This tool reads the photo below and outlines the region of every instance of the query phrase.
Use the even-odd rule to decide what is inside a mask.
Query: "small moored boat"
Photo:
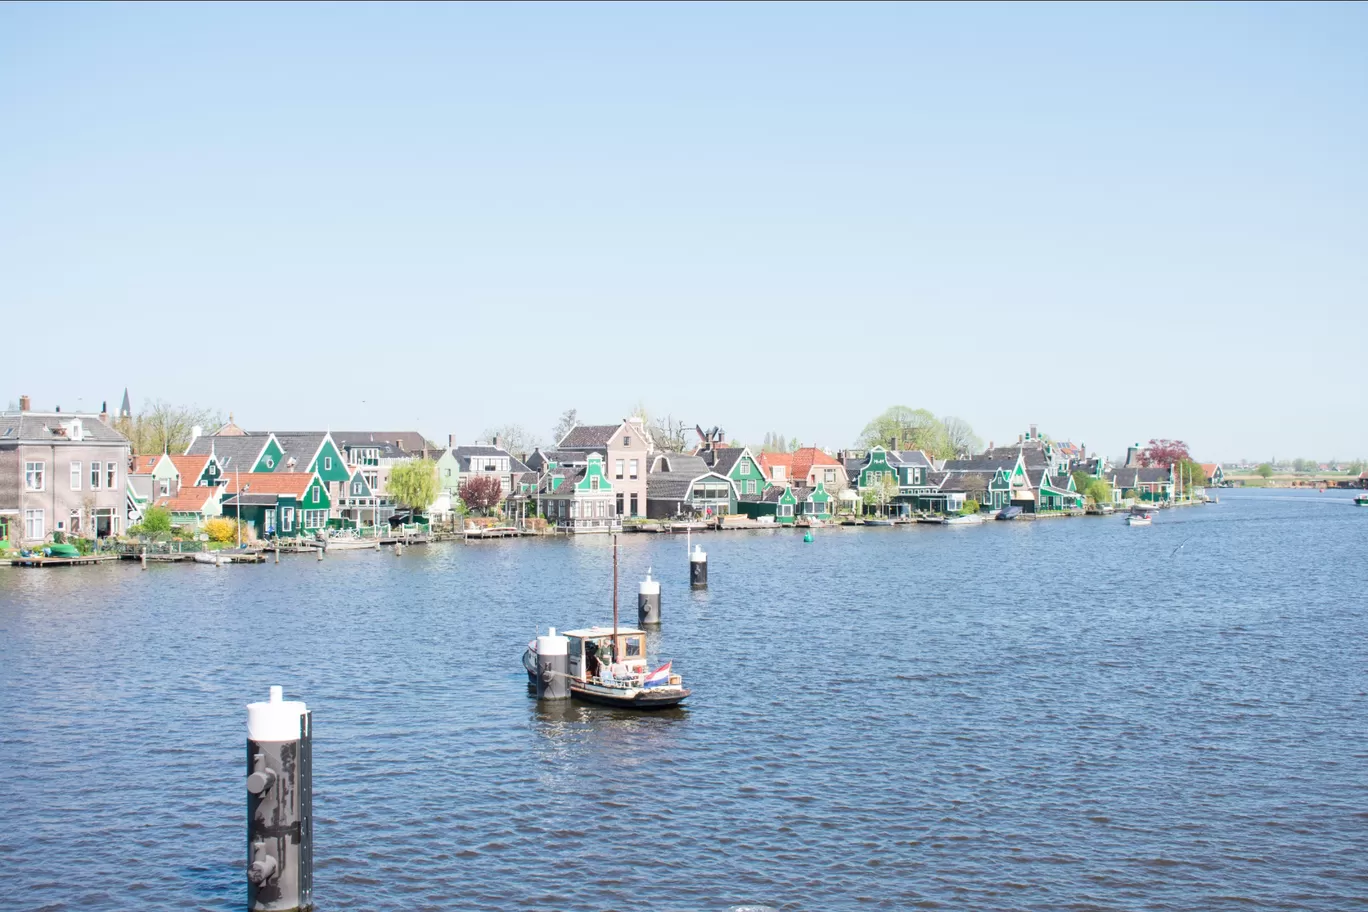
[[[1127,524],[1133,526],[1147,526],[1152,524],[1152,515],[1147,513],[1144,514],[1132,513],[1126,517]]]
[[[1356,506],[1368,506],[1368,493],[1355,495],[1354,502]]]
[[[996,516],[996,520],[1014,520],[1018,518],[1022,515],[1022,508],[1018,506],[1009,506],[1003,506]]]
[[[965,514],[948,518],[943,521],[947,525],[970,525],[983,523],[985,520],[980,514]]]
[[[866,519],[863,525],[870,526],[893,526],[894,522],[889,519]]]

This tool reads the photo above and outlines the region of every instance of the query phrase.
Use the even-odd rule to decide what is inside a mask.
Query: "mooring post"
[[[280,562],[280,549],[278,545],[274,549],[274,561],[277,566]]]
[[[540,635],[536,638],[537,646],[537,673],[536,694],[539,699],[562,699],[571,697],[568,670],[568,638],[557,634],[556,628],[550,627],[547,635]]]
[[[324,557],[324,547],[319,547],[314,550],[316,550],[316,557],[317,561],[322,561]]]
[[[141,551],[140,561],[142,570],[147,570],[147,554],[145,546]]]
[[[312,847],[311,714],[303,701],[284,701],[281,686],[271,686],[269,701],[248,704],[247,768],[247,875],[249,912],[301,912],[312,909]]]
[[[708,575],[707,556],[700,546],[695,546],[689,557],[690,565],[690,581],[692,589],[706,589],[708,585]]]
[[[661,606],[660,583],[652,578],[650,568],[648,568],[646,579],[639,584],[638,605],[638,611],[639,625],[659,625],[661,621]]]

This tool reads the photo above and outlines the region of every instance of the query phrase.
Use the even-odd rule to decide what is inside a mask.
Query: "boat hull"
[[[593,704],[621,708],[643,710],[661,709],[678,705],[691,694],[691,690],[682,687],[636,688],[613,692],[609,689],[580,686],[572,681],[571,692],[572,698]]]

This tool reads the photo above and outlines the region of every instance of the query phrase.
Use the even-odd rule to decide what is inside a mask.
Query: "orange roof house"
[[[789,486],[793,459],[792,454],[766,451],[762,451],[757,458],[757,460],[765,474],[766,479],[773,484]]]
[[[792,453],[789,475],[793,482],[813,489],[821,482],[825,487],[848,482],[844,466],[834,457],[815,447],[800,448]]]

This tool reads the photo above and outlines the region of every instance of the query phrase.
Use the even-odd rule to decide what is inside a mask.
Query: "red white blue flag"
[[[668,662],[646,675],[643,682],[643,687],[649,688],[668,684],[672,662]]]

